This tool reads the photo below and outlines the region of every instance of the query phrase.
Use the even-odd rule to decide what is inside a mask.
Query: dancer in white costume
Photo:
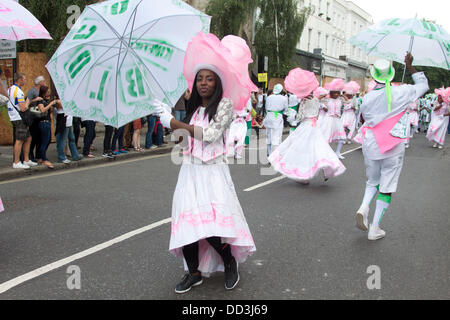
[[[334,79],[333,81],[325,85],[325,89],[330,90],[330,98],[326,100],[324,110],[327,112],[324,118],[320,121],[320,125],[319,127],[323,135],[328,143],[331,143],[335,141],[338,143],[336,153],[339,159],[345,159],[341,154],[341,150],[343,145],[346,140],[346,136],[342,120],[341,118],[342,114],[343,100],[340,96],[346,82],[342,79]]]
[[[320,124],[324,117],[325,117],[326,113],[324,109],[327,98],[326,100],[327,95],[328,97],[329,91],[321,87],[319,87],[314,91],[313,96],[318,99],[320,104],[320,108],[317,123],[318,123],[318,127],[320,127]]]
[[[290,134],[292,134],[295,130],[298,124],[293,121],[296,118],[300,101],[296,95],[291,93],[288,93],[288,106],[289,108],[287,112],[287,120],[291,126],[289,135]]]
[[[290,75],[298,79],[296,83],[293,81],[295,86],[288,89],[294,92],[297,96],[302,98],[300,103],[298,115],[295,121],[301,123],[294,133],[289,136],[269,157],[269,161],[274,169],[289,178],[305,184],[323,169],[325,180],[339,175],[345,172],[345,168],[322,135],[317,126],[317,119],[319,112],[320,104],[317,98],[313,97],[313,91],[318,87],[318,83],[314,73],[297,68],[290,72],[285,82],[287,89]]]
[[[267,130],[266,131],[267,154],[270,155],[274,149],[280,145],[282,141],[283,130],[284,126],[283,114],[288,111],[288,98],[282,95],[283,87],[281,84],[274,85],[273,94],[267,97],[266,104],[266,109],[267,113],[264,119],[263,124]]]
[[[411,73],[415,85],[403,85],[391,88],[390,83],[395,75],[395,71],[390,62],[386,60],[377,60],[370,70],[372,76],[378,83],[374,90],[366,95],[361,106],[361,112],[365,122],[362,128],[363,143],[362,147],[366,168],[367,182],[363,201],[356,215],[356,225],[360,230],[368,231],[368,240],[376,240],[384,237],[385,233],[380,227],[380,222],[391,202],[392,193],[396,193],[399,177],[402,169],[405,150],[406,131],[409,124],[406,110],[411,102],[415,101],[429,89],[427,79],[423,73],[418,73],[412,65],[413,57],[408,53],[405,58],[405,66]],[[376,208],[372,223],[368,226],[369,205],[378,192],[380,192],[377,198]]]
[[[436,89],[435,92],[437,96],[437,100],[433,104],[433,109],[431,117],[431,121],[427,133],[427,137],[429,141],[434,142],[433,148],[437,148],[442,149],[445,142],[445,138],[447,133],[449,122],[448,118],[450,114],[449,103],[448,101],[450,93],[450,88],[445,89],[443,88],[441,89]]]
[[[247,133],[247,120],[250,119],[252,110],[252,102],[250,98],[244,109],[234,114],[233,122],[231,123],[227,139],[227,157],[233,157],[237,159],[242,159],[242,152],[244,148],[245,140]]]
[[[347,138],[346,143],[350,144],[355,132],[357,124],[357,118],[356,113],[358,110],[358,103],[355,97],[356,93],[360,90],[360,85],[354,81],[352,81],[344,85],[344,92],[343,96],[344,102],[344,109],[342,115],[342,121],[344,129],[347,134]]]
[[[419,110],[419,100],[416,100],[416,101],[410,104],[408,108],[407,112],[409,116],[409,120],[410,126],[408,127],[409,133],[405,147],[409,149],[410,143],[410,139],[412,139],[414,135],[414,133],[418,133],[419,119],[418,108]]]
[[[189,271],[175,288],[176,293],[183,293],[202,283],[203,277],[217,271],[225,271],[225,288],[229,290],[234,288],[239,281],[238,264],[244,262],[248,256],[256,250],[255,245],[234,187],[226,159],[225,133],[232,121],[235,108],[243,108],[250,95],[251,87],[244,77],[239,75],[236,70],[247,70],[248,65],[229,65],[233,58],[230,51],[213,35],[200,32],[189,44],[185,55],[184,74],[192,93],[187,105],[186,123],[175,120],[168,110],[161,106],[156,107],[163,125],[174,130],[183,129],[187,135],[188,148],[185,152],[173,199],[170,252],[178,257],[184,258],[185,269]]]

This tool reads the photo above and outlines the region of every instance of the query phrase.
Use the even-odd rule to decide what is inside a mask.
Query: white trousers
[[[400,153],[402,154],[396,156],[384,159],[379,160],[375,160],[365,159],[366,172],[367,180],[367,185],[374,187],[380,186],[378,190],[382,193],[392,193],[396,192],[399,178],[402,170],[404,157],[404,153]]]
[[[267,128],[266,133],[266,141],[267,145],[273,145],[278,146],[282,143],[283,127],[278,127],[280,128]]]

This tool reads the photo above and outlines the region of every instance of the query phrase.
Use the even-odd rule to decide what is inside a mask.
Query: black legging
[[[199,248],[199,244],[200,243],[196,242],[183,247],[183,254],[187,264],[190,274],[198,272],[199,262],[198,256]],[[206,239],[208,242],[216,251],[222,258],[223,262],[227,265],[230,264],[233,258],[231,251],[231,248],[229,244],[223,244],[220,237],[211,237]]]

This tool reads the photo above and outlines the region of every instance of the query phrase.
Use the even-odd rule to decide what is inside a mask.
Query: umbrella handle
[[[408,53],[411,53],[412,51],[412,49],[414,41],[414,36],[411,36],[409,48]],[[406,71],[406,63],[404,69],[403,73],[402,82],[403,84],[404,82]]]

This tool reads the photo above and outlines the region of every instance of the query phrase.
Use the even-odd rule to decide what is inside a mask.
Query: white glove
[[[170,114],[172,111],[171,107],[164,103],[159,100],[155,99],[153,101],[153,105],[155,106],[154,113],[157,114],[161,113],[166,110],[166,112],[167,110]]]
[[[165,128],[171,129],[170,121],[174,118],[171,113],[164,109],[164,111],[163,112],[159,114],[160,120],[162,124]]]

